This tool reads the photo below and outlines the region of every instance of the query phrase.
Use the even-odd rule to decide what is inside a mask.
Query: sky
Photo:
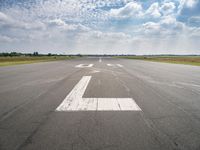
[[[0,52],[11,52],[11,51],[31,53],[35,51],[42,53],[75,54],[135,54],[139,55],[146,54],[200,54],[200,0],[161,0],[157,1],[153,0],[0,0]]]

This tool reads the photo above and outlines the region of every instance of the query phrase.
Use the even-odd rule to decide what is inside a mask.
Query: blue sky
[[[40,53],[56,53],[75,54],[79,53],[84,54],[200,54],[200,48],[198,44],[200,40],[200,0],[165,0],[161,1],[149,0],[142,0],[138,1],[130,0],[47,0],[0,0],[0,52],[16,51],[21,52],[30,52],[37,51]]]

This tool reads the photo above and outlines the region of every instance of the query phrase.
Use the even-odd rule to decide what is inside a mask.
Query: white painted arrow
[[[91,78],[91,76],[83,76],[82,78],[76,85],[63,101],[56,109],[56,111],[141,111],[141,109],[140,108],[132,98],[82,98]]]

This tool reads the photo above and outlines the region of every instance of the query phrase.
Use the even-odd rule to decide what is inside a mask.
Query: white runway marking
[[[123,67],[123,65],[119,64],[116,65],[119,67]]]
[[[82,97],[84,93],[91,78],[91,76],[83,76],[81,80],[78,83],[68,95],[60,105],[61,106],[58,106],[56,110],[58,111],[73,110],[77,110],[79,105],[82,105],[83,104]]]
[[[92,67],[94,65],[92,64],[78,64],[80,65],[76,65],[75,67],[80,68],[86,68],[84,67],[88,68],[86,67]]]
[[[102,61],[101,56],[99,59],[100,64]]]
[[[107,66],[115,66],[112,64],[107,64]]]
[[[93,70],[89,72],[90,74],[99,73],[101,71],[97,70]]]
[[[63,101],[56,109],[56,111],[141,111],[141,109],[140,108],[132,98],[82,98],[87,87],[91,79],[91,76],[83,76],[81,80],[79,81],[68,95]]]
[[[120,64],[107,64],[107,66],[114,67],[120,67],[120,68],[124,66]]]

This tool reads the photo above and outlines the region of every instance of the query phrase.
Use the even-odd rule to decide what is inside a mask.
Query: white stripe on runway
[[[83,76],[82,78],[68,95],[64,100],[56,109],[56,111],[141,111],[141,109],[140,108],[132,98],[82,98],[91,78],[91,76]]]
[[[86,68],[84,67],[88,68],[86,67],[92,67],[94,65],[92,64],[81,64],[74,66],[77,68]]]
[[[119,64],[116,65],[119,67],[123,67],[123,65]]]
[[[102,62],[101,56],[99,59],[99,62]]]
[[[121,109],[122,110],[126,110],[126,111],[130,110],[141,111],[141,109],[132,98],[117,98],[118,103]]]
[[[115,66],[112,64],[107,64],[107,66]]]
[[[58,106],[56,110],[58,111],[73,110],[77,110],[79,105],[82,103],[82,97],[87,87],[87,85],[88,85],[91,78],[91,76],[83,76],[81,80],[78,83],[68,95],[60,105],[61,106]]]
[[[110,66],[115,67],[120,67],[120,68],[124,66],[120,64],[107,64],[107,66],[108,66],[112,67]]]

